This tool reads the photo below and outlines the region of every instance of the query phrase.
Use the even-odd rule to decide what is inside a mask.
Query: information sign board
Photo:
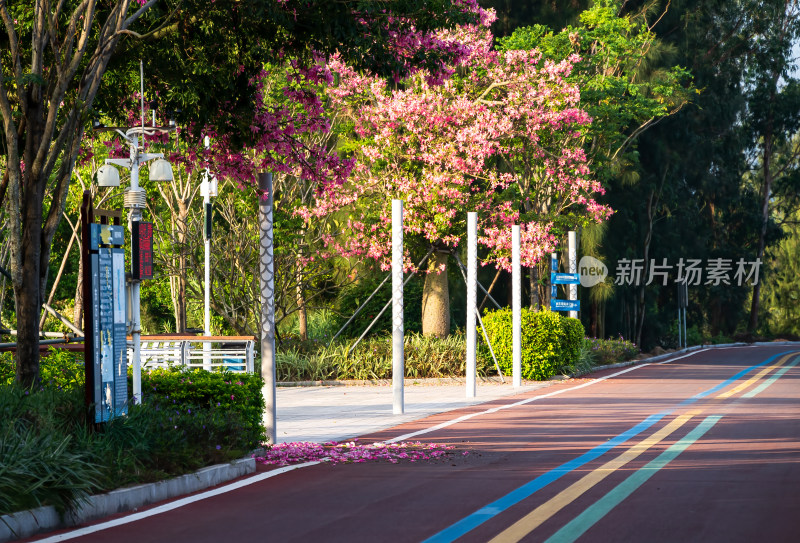
[[[551,311],[580,311],[580,300],[563,300],[551,298]]]
[[[127,412],[127,357],[126,320],[127,316],[125,282],[124,230],[120,225],[89,224],[90,235],[91,321],[93,377],[93,402],[95,406],[95,422],[100,423]]]
[[[551,284],[565,284],[569,285],[576,284],[574,285],[580,284],[580,278],[579,274],[575,273],[551,273]]]

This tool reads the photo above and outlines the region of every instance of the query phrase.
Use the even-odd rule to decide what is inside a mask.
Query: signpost
[[[577,273],[558,273],[558,259],[556,253],[551,253],[551,290],[550,309],[553,311],[563,311],[576,312],[580,310],[580,301],[576,299],[563,300],[558,298],[557,285],[561,284],[568,285],[576,285],[580,284],[580,275]]]
[[[580,311],[580,300],[567,300],[551,299],[551,311]]]
[[[85,323],[85,365],[86,403],[94,407],[94,424],[101,423],[127,412],[127,318],[124,239],[124,228],[119,225],[120,213],[93,209],[91,195],[86,191],[82,209],[84,274]],[[101,216],[104,222],[111,216],[117,224],[98,224],[93,221],[95,213]]]

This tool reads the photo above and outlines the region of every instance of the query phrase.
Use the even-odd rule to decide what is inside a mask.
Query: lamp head
[[[149,166],[149,179],[152,181],[173,181],[173,175],[172,168],[169,162],[162,158],[158,158]]]
[[[101,166],[96,173],[98,186],[103,187],[120,187],[120,177],[117,169],[113,166],[107,164]]]

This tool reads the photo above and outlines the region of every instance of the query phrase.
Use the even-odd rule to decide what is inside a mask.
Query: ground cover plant
[[[55,352],[43,359],[42,370],[47,377],[37,389],[25,389],[14,382],[14,361],[9,353],[0,354],[0,515],[43,505],[53,505],[61,513],[74,507],[88,495],[129,485],[155,481],[196,470],[202,467],[243,457],[261,445],[264,435],[261,419],[263,410],[262,382],[259,376],[225,373],[169,371],[143,372],[144,395],[142,405],[129,405],[128,415],[113,420],[92,431],[87,424],[87,411],[84,405],[82,360],[72,354]]]
[[[616,339],[612,338],[607,339],[589,338],[585,338],[585,343],[590,353],[590,357],[594,365],[604,365],[622,362],[633,359],[639,352],[639,348],[632,342],[621,337]]]
[[[392,344],[389,336],[381,335],[366,338],[356,346],[352,353],[348,353],[355,340],[345,340],[328,345],[309,342],[294,344],[278,352],[276,358],[277,372],[279,381],[360,380],[390,379],[392,375]],[[415,334],[406,334],[404,346],[405,354],[405,374],[407,378],[442,378],[466,375],[466,342],[463,333],[455,333],[443,339]],[[496,371],[487,350],[479,355],[477,369],[479,375],[487,375]]]

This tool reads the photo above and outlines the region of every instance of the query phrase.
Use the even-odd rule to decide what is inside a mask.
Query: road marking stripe
[[[705,391],[701,392],[690,398],[681,402],[678,406],[685,406],[705,397],[713,394],[721,390],[751,371],[768,364],[777,358],[789,354],[794,354],[798,351],[794,350],[795,351],[787,351],[776,354],[768,358],[762,362],[742,370],[730,378]]]
[[[674,408],[651,416],[622,434],[603,444],[541,475],[493,502],[481,508],[425,540],[424,543],[437,543],[452,542],[510,507],[529,497],[537,491],[577,468],[602,455],[610,449],[652,426],[655,422],[676,411],[724,388],[756,368],[764,366],[779,357],[797,351],[786,351],[769,357],[762,362],[744,369],[724,381],[677,404]],[[536,397],[509,405],[514,406],[529,402],[541,397]],[[592,382],[561,391],[574,390],[594,383]],[[422,431],[401,437],[405,438],[427,432]],[[699,350],[685,356],[705,351]],[[476,416],[484,413],[478,413],[467,417]],[[643,366],[633,366],[628,370]],[[450,424],[445,422],[440,428]],[[606,378],[623,373],[619,372]]]
[[[490,543],[507,543],[516,542],[520,540],[558,512],[615,471],[629,463],[670,435],[701,411],[697,410],[679,416],[649,437],[631,447],[626,451],[593,471],[574,483],[554,497],[539,506],[491,540]]]
[[[788,354],[773,364],[763,369],[757,374],[730,390],[720,394],[715,399],[725,399],[747,388],[754,383],[773,370],[784,364],[793,354]]]
[[[722,415],[713,415],[708,417],[685,437],[670,447],[642,468],[630,476],[616,487],[549,538],[545,543],[570,543],[574,541],[600,520],[609,512],[664,467],[699,439],[721,419]]]
[[[743,395],[743,398],[750,398],[754,397],[761,392],[770,386],[782,376],[790,369],[795,366],[800,362],[800,356],[798,356],[789,364],[780,370],[774,375],[765,381],[757,387]]]
[[[190,496],[150,509],[119,518],[56,535],[36,541],[38,543],[54,543],[71,539],[125,524],[170,511],[198,501],[238,489],[290,471],[320,464],[322,461],[313,461],[301,464],[293,465],[266,472],[211,490]]]
[[[548,393],[531,397],[526,399],[492,408],[482,411],[461,416],[457,418],[436,425],[431,427],[398,436],[393,438],[383,442],[388,444],[408,440],[417,436],[433,432],[450,426],[482,415],[495,413],[503,410],[521,406],[536,401],[556,396],[568,392],[584,388],[614,377],[645,367],[650,364],[641,364],[626,369],[603,377],[597,378],[582,384],[567,388],[561,389]]]
[[[537,491],[570,472],[595,459],[611,449],[649,428],[665,416],[664,412],[649,417],[625,432],[573,459],[539,476],[495,501],[485,506],[431,537],[423,543],[450,542],[465,534],[498,514],[533,494]]]

